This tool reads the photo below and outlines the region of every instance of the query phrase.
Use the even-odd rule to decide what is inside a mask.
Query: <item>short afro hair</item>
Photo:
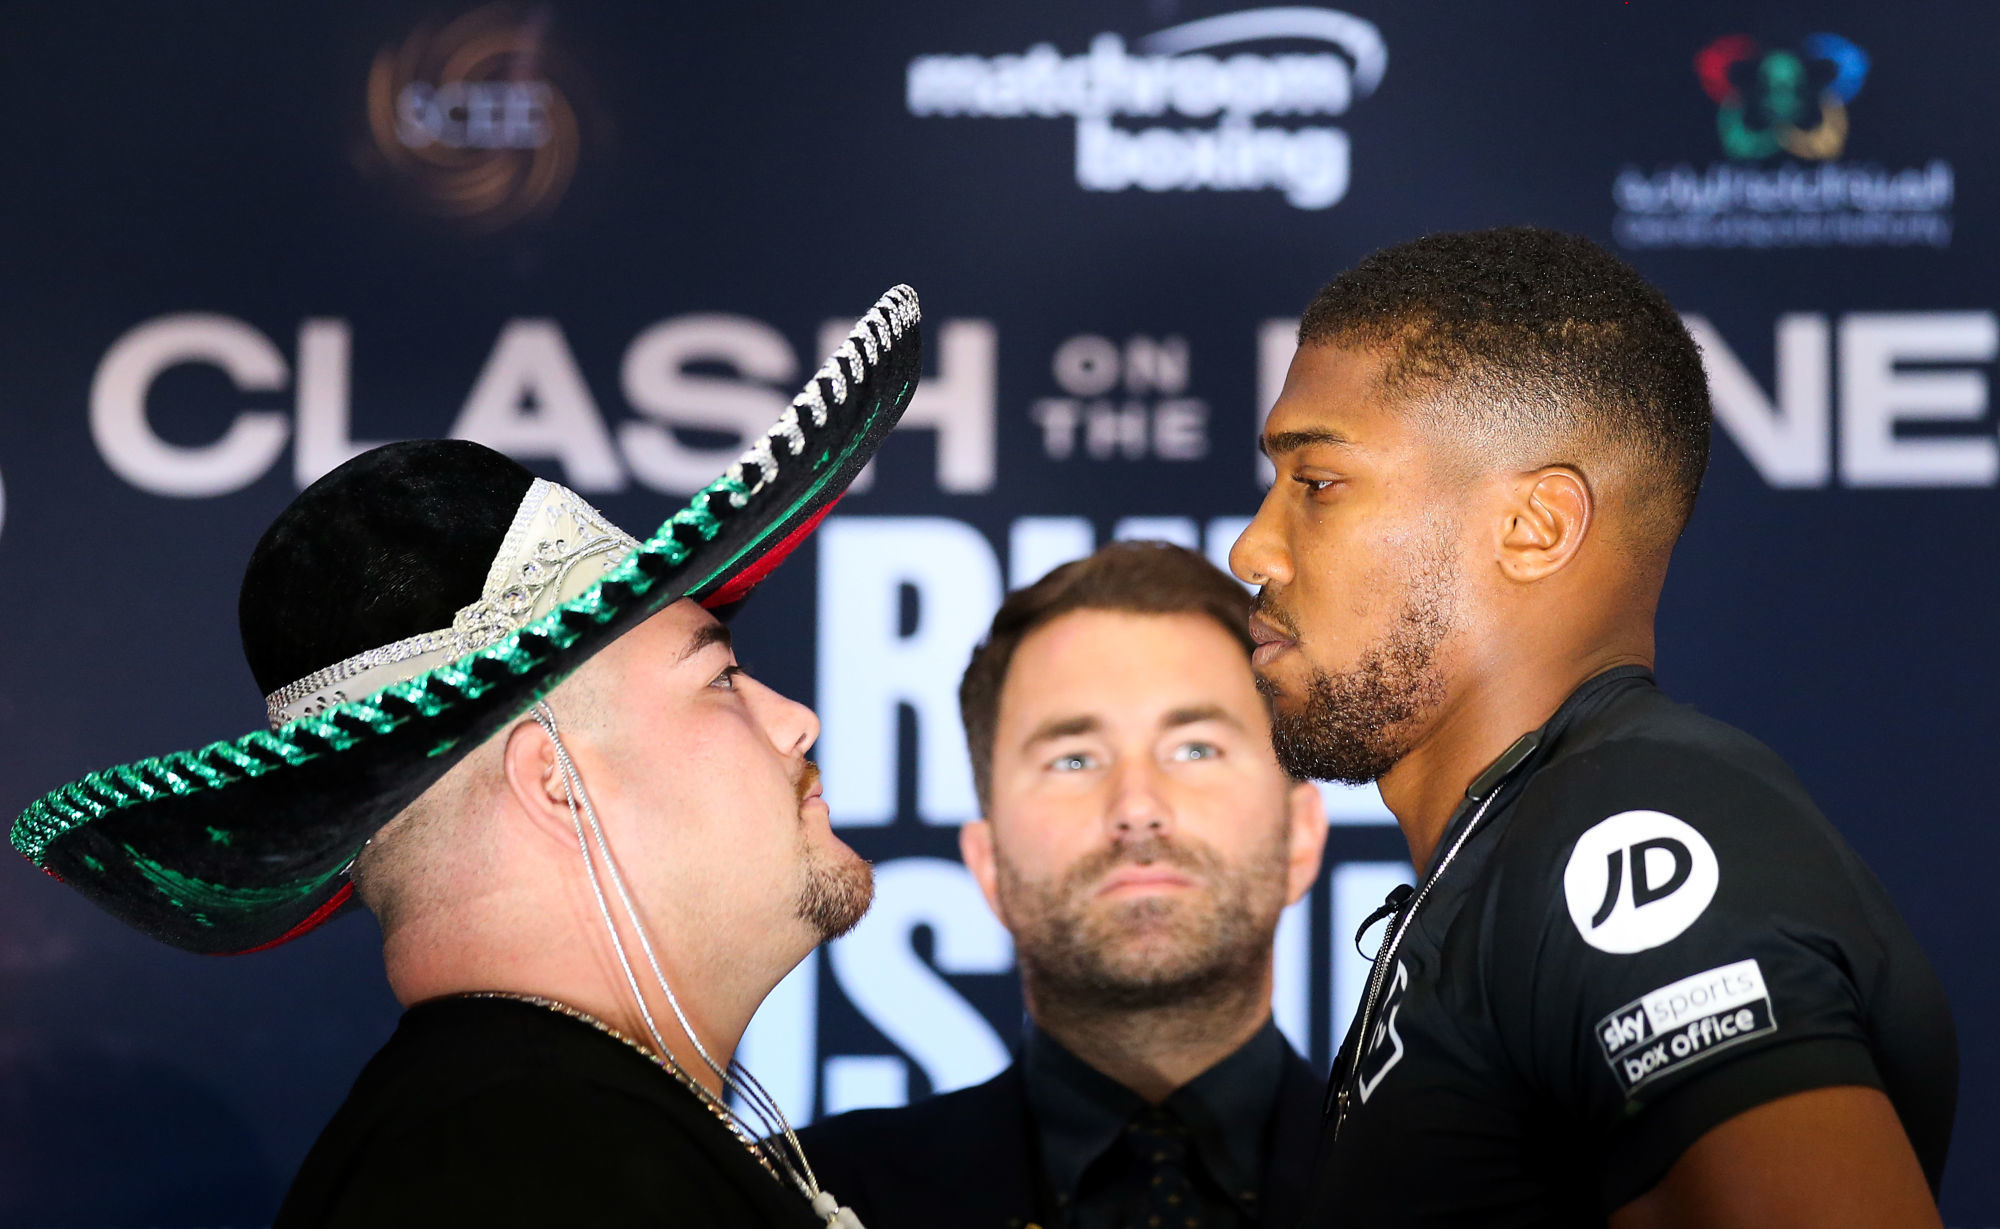
[[[1383,392],[1399,401],[1422,406],[1435,427],[1503,464],[1574,466],[1596,490],[1615,471],[1618,497],[1634,512],[1636,529],[1669,548],[1688,522],[1707,466],[1712,408],[1698,347],[1666,298],[1628,265],[1583,237],[1528,226],[1432,235],[1378,251],[1322,288],[1301,318],[1299,343],[1385,350]]]

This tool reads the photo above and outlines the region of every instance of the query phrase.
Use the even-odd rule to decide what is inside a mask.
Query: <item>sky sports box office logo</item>
[[[1748,959],[1702,972],[1656,989],[1605,1017],[1596,1027],[1604,1056],[1627,1092],[1738,1043],[1773,1032],[1777,1028],[1768,991],[1757,960]]]
[[[1350,144],[1346,130],[1326,123],[1378,89],[1386,70],[1387,50],[1378,29],[1366,20],[1328,8],[1251,9],[1193,21],[1144,36],[1133,47],[1118,33],[1099,33],[1084,54],[1063,54],[1051,43],[1038,43],[1019,55],[927,54],[913,58],[908,67],[905,103],[914,117],[1073,118],[1077,185],[1089,191],[1275,191],[1297,209],[1326,209],[1345,197],[1350,181]]]
[[[1850,107],[1869,80],[1871,61],[1865,50],[1839,34],[1809,34],[1794,48],[1765,49],[1744,33],[1719,37],[1696,53],[1693,68],[1699,87],[1712,104],[1723,160],[1701,168],[1685,162],[1648,171],[1628,165],[1614,179],[1614,235],[1626,248],[1949,246],[1954,169],[1944,158],[1895,169],[1874,162],[1842,161],[1850,134]]]

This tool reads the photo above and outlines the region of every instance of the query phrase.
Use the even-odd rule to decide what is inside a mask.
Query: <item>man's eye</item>
[[[723,669],[711,682],[710,686],[732,691],[736,689],[736,678],[744,673],[741,667],[735,664],[731,664]]]
[[[1294,475],[1292,480],[1307,488],[1309,492],[1318,494],[1337,484],[1338,479],[1321,479],[1311,478],[1301,475]]]
[[[1195,741],[1182,744],[1175,748],[1172,758],[1179,762],[1187,762],[1220,758],[1222,751],[1215,744],[1199,741]]]
[[[1080,752],[1058,756],[1047,765],[1051,771],[1059,773],[1068,773],[1088,770],[1096,765],[1094,758],[1087,753]]]

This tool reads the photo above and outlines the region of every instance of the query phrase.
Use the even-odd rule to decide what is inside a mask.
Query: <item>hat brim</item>
[[[687,597],[715,607],[739,601],[812,531],[892,429],[915,390],[921,363],[921,330],[915,293],[900,285],[884,296],[786,414],[797,428],[775,429],[593,587],[508,638],[414,678],[279,728],[96,772],[38,799],[15,821],[9,839],[20,853],[132,926],[177,947],[205,954],[241,953],[285,943],[330,918],[352,901],[347,870],[365,842],[488,737],[518,718],[592,655],[671,603]]]

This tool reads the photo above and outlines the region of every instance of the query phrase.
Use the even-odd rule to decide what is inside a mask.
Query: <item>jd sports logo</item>
[[[1634,908],[1641,908],[1670,895],[1686,884],[1692,873],[1693,858],[1686,845],[1670,837],[1660,837],[1635,843],[1627,850],[1614,849],[1607,857],[1607,880],[1605,896],[1589,922],[1594,930],[1608,920],[1620,901],[1625,867],[1631,866],[1631,897]],[[1671,869],[1663,883],[1650,883],[1648,877],[1652,866],[1647,856],[1657,851],[1671,859]]]
[[[1719,868],[1712,848],[1694,828],[1669,814],[1653,811],[1628,811],[1609,817],[1585,832],[1573,849],[1563,879],[1569,913],[1582,938],[1596,949],[1617,954],[1636,953],[1664,944],[1684,932],[1707,908],[1719,884]]]

